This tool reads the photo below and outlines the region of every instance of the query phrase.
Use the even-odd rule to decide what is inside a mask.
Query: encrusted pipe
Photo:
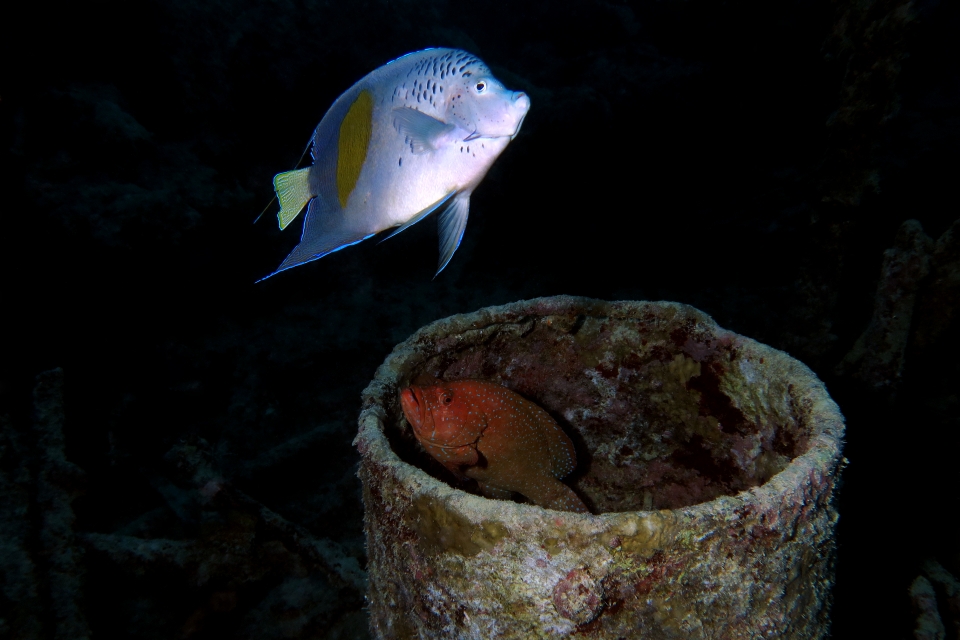
[[[677,303],[609,302],[563,296],[525,301],[444,319],[427,326],[396,347],[366,390],[356,445],[361,453],[368,557],[371,628],[376,638],[560,638],[583,632],[592,638],[819,638],[827,636],[835,547],[834,491],[842,461],[843,419],[824,387],[807,367],[781,352],[721,328],[700,311]],[[553,511],[515,501],[488,499],[471,493],[475,488],[458,480],[421,449],[399,407],[400,390],[419,380],[479,379],[504,385],[547,410],[576,443],[578,469],[564,481],[586,502],[592,514]]]

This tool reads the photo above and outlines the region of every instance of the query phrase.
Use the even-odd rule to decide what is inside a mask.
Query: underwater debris
[[[217,576],[237,585],[261,578],[273,565],[264,561],[270,556],[296,556],[296,561],[308,568],[320,570],[339,587],[346,587],[359,602],[367,587],[366,575],[355,558],[351,556],[335,541],[315,538],[306,529],[289,521],[227,483],[214,465],[207,443],[198,437],[176,444],[166,456],[175,465],[180,477],[191,482],[194,490],[206,498],[205,513],[201,515],[206,535],[192,541],[135,538],[131,536],[111,534],[87,534],[82,538],[90,547],[108,555],[117,565],[141,574],[149,567],[171,566],[187,570],[202,582]]]
[[[280,638],[299,637],[336,637],[341,632],[357,638],[355,613],[362,608],[367,576],[356,558],[333,540],[319,538],[232,486],[215,463],[209,445],[201,438],[189,437],[174,445],[164,458],[175,469],[171,476],[150,477],[151,483],[166,501],[165,516],[176,515],[194,535],[180,539],[151,535],[151,530],[159,530],[164,517],[154,508],[113,533],[85,533],[80,536],[95,565],[109,568],[132,581],[131,586],[171,579],[185,591],[190,607],[176,623],[176,611],[184,609],[185,604],[165,603],[171,611],[160,617],[169,632],[185,637],[211,633],[226,627],[243,629],[244,637]]]
[[[825,149],[816,174],[816,204],[812,204],[806,251],[791,289],[795,302],[783,319],[777,344],[816,370],[836,364],[833,350],[837,344],[836,323],[842,319],[839,313],[844,279],[855,246],[861,242],[862,226],[875,223],[871,209],[863,205],[865,199],[878,192],[887,171],[882,154],[889,148],[889,125],[897,116],[900,106],[900,76],[903,61],[908,57],[910,41],[907,35],[915,18],[915,4],[908,0],[851,0],[835,4],[835,17],[822,47],[825,61],[833,63],[839,84],[836,107],[825,123]]]
[[[884,391],[892,397],[900,383],[920,282],[929,274],[933,243],[916,220],[906,220],[897,232],[895,247],[885,251],[882,269],[875,297],[873,315],[868,326],[835,370],[840,375],[850,375],[876,391]]]
[[[855,0],[838,4],[836,18],[831,33],[823,47],[828,59],[841,61],[844,65],[838,106],[827,121],[830,144],[821,170],[824,177],[824,201],[847,207],[858,207],[866,194],[879,189],[879,154],[884,126],[898,114],[901,100],[898,84],[903,62],[907,57],[908,31],[916,16],[911,0]]]
[[[41,636],[43,611],[37,567],[32,558],[29,549],[33,528],[29,515],[31,504],[31,485],[34,479],[28,464],[28,453],[9,417],[0,415],[0,586],[5,603],[0,609],[0,635],[9,634],[14,637],[32,638]]]
[[[79,602],[82,591],[82,550],[76,543],[73,527],[75,519],[72,503],[83,480],[83,472],[65,457],[63,390],[63,369],[55,369],[39,374],[34,391],[35,428],[39,458],[37,486],[37,502],[41,515],[39,538],[46,566],[53,618],[53,637],[71,640],[90,637],[90,629]]]
[[[348,554],[339,544],[332,540],[315,538],[304,528],[287,520],[252,498],[223,481],[221,473],[214,465],[206,442],[198,438],[175,445],[168,454],[168,458],[176,463],[181,474],[191,479],[196,489],[202,493],[209,494],[214,491],[217,497],[231,505],[245,509],[249,513],[255,515],[265,534],[275,536],[310,563],[325,573],[338,584],[354,590],[359,594],[363,594],[367,588],[366,575],[355,558]]]
[[[927,579],[935,599],[932,609],[933,613],[939,617],[941,612],[946,615],[946,621],[943,625],[945,631],[949,630],[952,638],[960,638],[960,581],[936,560],[928,559],[921,567],[924,576],[917,577]],[[917,607],[920,612],[918,619],[918,629],[920,625],[919,618],[925,615],[930,608],[921,609]],[[929,604],[926,600],[924,604]],[[924,593],[928,596],[929,592]]]
[[[74,528],[75,518],[73,501],[81,492],[84,482],[84,473],[66,458],[64,433],[63,372],[60,368],[37,375],[33,395],[34,412],[30,434],[19,431],[10,418],[0,415],[0,570],[0,580],[4,601],[0,607],[0,635],[7,637],[32,638],[46,637],[75,640],[90,637],[90,629],[81,604],[85,568],[82,548],[77,543]]]
[[[250,637],[364,637],[366,624],[360,614],[367,585],[366,574],[358,560],[335,541],[317,537],[232,486],[216,466],[204,440],[190,437],[171,448],[166,460],[176,468],[170,478],[157,471],[146,477],[165,501],[111,532],[75,531],[74,501],[85,484],[85,473],[65,456],[63,389],[63,372],[58,369],[37,376],[32,432],[20,431],[10,417],[0,415],[0,587],[0,633],[3,637],[83,639],[123,617],[124,607],[134,607],[127,631],[138,637],[189,637],[227,627],[242,629]],[[160,595],[151,590],[164,583],[179,586]],[[100,596],[95,599],[86,595],[93,589]],[[102,607],[111,607],[105,620]]]
[[[934,590],[929,580],[922,576],[918,576],[910,586],[909,594],[916,613],[916,624],[913,635],[916,640],[944,640],[946,631],[937,609],[937,602]]]
[[[918,298],[915,320],[916,328],[913,341],[918,351],[936,351],[947,341],[952,341],[949,331],[960,319],[960,219],[957,219],[937,240],[932,255],[929,281],[924,287]]]

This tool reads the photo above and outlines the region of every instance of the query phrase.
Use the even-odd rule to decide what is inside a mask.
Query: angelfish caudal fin
[[[277,174],[274,178],[274,186],[281,207],[278,215],[279,227],[282,231],[296,218],[315,194],[310,193],[309,176],[310,167]]]

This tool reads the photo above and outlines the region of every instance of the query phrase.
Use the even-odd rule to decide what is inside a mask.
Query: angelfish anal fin
[[[274,272],[257,281],[260,282],[288,269],[316,260],[324,256],[372,237],[373,234],[365,234],[341,225],[343,220],[338,211],[328,206],[321,195],[309,201],[300,242]]]
[[[447,207],[440,215],[438,220],[440,255],[437,271],[435,277],[445,268],[461,243],[466,226],[469,212],[469,204],[470,192],[460,192],[452,199]]]
[[[436,149],[447,135],[455,129],[455,125],[446,123],[415,109],[408,107],[393,108],[393,122],[398,131],[404,135],[414,154],[422,154]]]

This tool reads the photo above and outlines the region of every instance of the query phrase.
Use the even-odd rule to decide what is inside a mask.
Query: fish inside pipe
[[[272,275],[319,258],[392,228],[389,238],[433,213],[438,213],[440,254],[437,274],[447,265],[462,240],[468,217],[470,196],[501,152],[518,133],[531,101],[524,92],[507,89],[480,59],[465,51],[439,48],[411,53],[380,67],[361,79],[335,101],[315,130],[311,144],[312,166],[278,174],[273,181],[281,208],[278,215],[280,229],[284,229],[306,208],[301,241]]]
[[[515,491],[537,505],[554,510],[590,513],[576,492],[559,480],[576,468],[576,451],[570,439],[544,409],[502,385],[478,380],[443,381],[431,386],[413,385],[401,391],[400,402],[402,410],[424,450],[460,479],[471,478],[477,482],[483,494],[494,499],[509,499]]]

